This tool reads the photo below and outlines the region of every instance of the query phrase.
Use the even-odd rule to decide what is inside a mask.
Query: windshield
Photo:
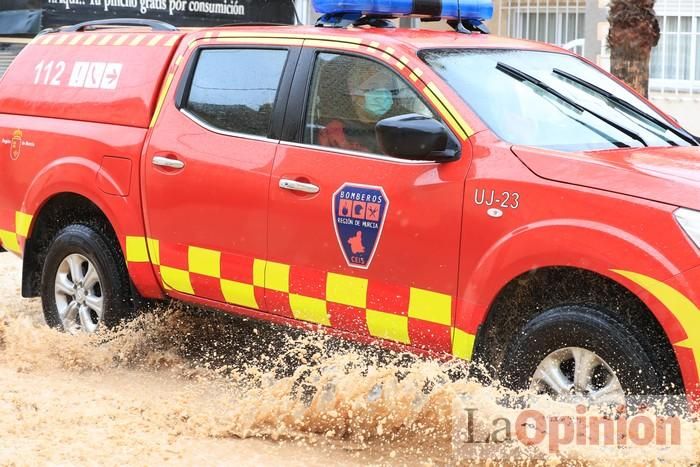
[[[512,144],[525,145],[565,151],[580,151],[610,149],[624,147],[663,146],[689,146],[693,140],[684,136],[683,130],[676,128],[644,102],[591,65],[571,55],[550,52],[518,50],[470,49],[437,49],[420,51],[420,57],[444,79],[500,138]]]

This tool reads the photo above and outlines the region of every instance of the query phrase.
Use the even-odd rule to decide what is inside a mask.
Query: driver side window
[[[319,53],[314,68],[305,124],[304,143],[375,154],[382,154],[375,133],[375,126],[377,122],[386,118],[407,114],[420,114],[427,117],[436,118],[434,114],[424,103],[415,91],[394,72],[385,66],[372,60],[350,55],[327,53]]]

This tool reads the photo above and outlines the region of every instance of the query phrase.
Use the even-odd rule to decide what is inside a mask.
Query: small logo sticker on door
[[[22,144],[22,140],[23,134],[21,130],[18,129],[13,132],[13,136],[11,142],[11,148],[10,155],[12,160],[16,160],[20,157]]]
[[[389,201],[382,187],[346,183],[335,192],[333,198],[333,221],[338,241],[348,266],[365,269],[369,267],[380,240],[384,222],[389,205]]]

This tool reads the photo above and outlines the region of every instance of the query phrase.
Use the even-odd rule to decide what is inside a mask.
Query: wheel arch
[[[104,234],[120,255],[124,259],[124,251],[112,221],[103,208],[84,195],[73,192],[60,192],[52,195],[44,200],[35,211],[25,244],[23,258],[22,297],[35,297],[39,295],[43,260],[48,246],[55,235],[65,226],[75,223],[85,224],[97,229]]]
[[[567,266],[548,266],[529,270],[514,277],[501,288],[490,305],[476,335],[473,357],[479,376],[489,378],[498,373],[498,367],[505,357],[510,339],[530,320],[539,314],[556,306],[569,305],[584,305],[609,313],[639,334],[651,336],[645,349],[652,354],[660,366],[667,369],[665,383],[670,390],[680,392],[684,389],[683,378],[677,357],[667,331],[662,324],[656,308],[650,307],[634,292],[610,276],[586,268]]]
[[[98,163],[88,158],[76,156],[62,156],[57,158],[34,177],[23,200],[21,210],[31,218],[24,249],[26,271],[23,275],[22,296],[36,296],[37,290],[36,283],[37,265],[31,257],[36,246],[30,243],[45,209],[57,200],[72,196],[83,207],[88,202],[94,214],[110,227],[112,238],[116,238],[120,253],[125,262],[131,281],[132,289],[142,297],[159,300],[164,297],[162,288],[150,263],[141,259],[130,261],[127,246],[129,237],[145,245],[145,228],[138,176],[130,176],[128,182],[122,177],[123,184],[118,187],[111,182],[109,171],[101,170]],[[70,202],[63,204],[66,218],[75,219]],[[125,187],[129,188],[130,195],[109,194],[104,188],[115,193],[122,191]],[[104,180],[102,184],[97,182],[100,174]],[[132,164],[132,169],[138,170],[138,165]]]

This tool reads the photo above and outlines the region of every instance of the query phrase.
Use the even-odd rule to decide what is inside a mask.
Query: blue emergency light
[[[487,0],[312,0],[314,8],[318,13],[329,15],[338,15],[353,14],[371,16],[396,17],[413,16],[427,18],[439,18],[451,20],[471,20],[482,21],[490,19],[493,14],[493,0]]]

